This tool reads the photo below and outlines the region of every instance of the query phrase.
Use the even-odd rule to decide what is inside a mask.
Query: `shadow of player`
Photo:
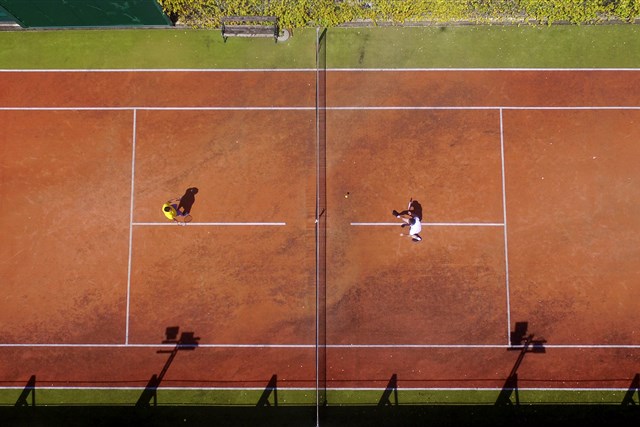
[[[186,190],[185,194],[181,197],[178,205],[177,210],[178,211],[182,210],[181,214],[184,216],[189,215],[190,212],[195,201],[195,196],[198,192],[198,189],[194,187],[191,187]]]
[[[394,216],[399,216],[397,215],[403,216],[416,217],[421,220],[423,219],[423,215],[422,208],[421,204],[416,200],[411,199],[411,200],[407,209],[399,212],[395,211],[392,212]]]

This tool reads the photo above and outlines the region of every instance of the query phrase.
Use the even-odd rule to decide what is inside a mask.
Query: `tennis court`
[[[331,406],[520,403],[620,403],[636,395],[640,342],[637,329],[639,211],[640,97],[640,71],[627,69],[327,69],[312,69],[3,71],[0,116],[3,126],[1,197],[6,201],[0,269],[6,287],[1,304],[0,382],[3,404],[28,403],[37,390],[38,404],[295,406],[313,409],[303,416],[313,426],[322,407]],[[192,222],[183,227],[165,221],[161,204],[192,186],[198,187]],[[410,197],[421,201],[424,210],[422,242],[408,240],[391,210],[404,209]]]

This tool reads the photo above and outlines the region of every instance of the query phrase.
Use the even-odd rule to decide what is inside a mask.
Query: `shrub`
[[[527,22],[534,21],[547,24],[562,21],[578,24],[599,22],[611,19],[619,19],[630,23],[640,17],[640,0],[158,0],[166,13],[183,24],[198,28],[220,27],[220,17],[235,15],[277,16],[281,27],[290,28],[309,26],[336,26],[344,23],[365,20],[376,22],[404,23],[414,21],[428,21],[440,23],[464,20],[474,22],[506,22],[510,21]]]

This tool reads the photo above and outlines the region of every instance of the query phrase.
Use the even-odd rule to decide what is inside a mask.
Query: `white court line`
[[[504,388],[496,387],[435,387],[431,388],[413,387],[408,387],[405,386],[396,388],[400,391],[405,391],[409,392],[418,391],[500,391]],[[529,391],[573,391],[577,392],[592,391],[604,391],[608,392],[613,391],[627,391],[629,387],[619,388],[566,388],[552,387],[548,388],[534,387],[523,387],[519,386],[516,388],[520,391],[524,390]],[[327,388],[327,390],[334,391],[379,391],[384,389],[384,387],[373,388],[371,387],[364,387],[362,388]],[[288,390],[298,390],[294,388],[282,387]],[[527,378],[521,378],[520,381],[527,381]],[[381,379],[379,382],[389,381]],[[537,403],[533,402],[528,404],[534,405]],[[22,389],[25,387],[17,387]]]
[[[459,72],[487,72],[485,71],[494,72],[544,72],[591,72],[598,71],[640,71],[640,68],[328,68],[327,71],[364,72],[446,72],[450,71]]]
[[[327,345],[326,348],[426,348],[461,348],[465,349],[484,348],[488,348],[509,349],[507,348],[520,349],[524,347],[521,345],[517,346],[513,346],[501,344],[346,344],[342,345]],[[556,344],[547,345],[546,343],[542,346],[545,348],[570,349],[619,349],[623,348],[630,349],[640,349],[640,344],[622,344],[618,345],[612,344],[601,345],[595,344]]]
[[[326,110],[344,111],[357,110],[361,110],[365,111],[370,110],[378,110],[382,111],[389,110],[452,110],[452,111],[459,110],[640,110],[640,106],[503,106],[495,105],[493,106],[327,106]]]
[[[502,227],[505,225],[502,223],[421,223],[422,226],[433,227],[456,227],[460,226],[475,227]],[[352,222],[351,225],[354,226],[398,226],[404,224],[400,222]]]
[[[500,136],[501,158],[502,197],[503,209],[504,237],[504,246],[505,268],[506,298],[507,320],[507,336],[506,334],[507,343],[510,343],[511,325],[510,300],[509,272],[508,251],[507,224],[506,192],[505,156],[504,155],[504,138],[503,115],[503,111],[501,108],[499,117],[500,121]]]
[[[287,224],[284,222],[191,222],[186,224],[186,226],[284,226]],[[136,222],[131,224],[133,226],[181,226],[174,222]]]
[[[315,111],[316,107],[300,106],[238,106],[234,107],[224,106],[215,107],[207,106],[168,106],[164,107],[142,106],[111,107],[107,106],[63,107],[17,107],[6,106],[0,107],[0,111],[122,111],[133,110],[156,111]],[[640,110],[640,106],[505,106],[496,105],[492,106],[331,106],[322,108],[329,111],[345,111],[360,110],[365,111],[370,110],[374,111],[378,110],[382,111],[405,110],[410,111],[429,110],[460,111],[469,110],[548,110],[552,111],[561,110],[591,110],[595,111],[606,110]]]
[[[232,72],[236,73],[241,72],[251,72],[249,73],[262,72],[315,72],[316,68],[284,68],[280,69],[274,68],[265,68],[245,69],[233,68],[225,69],[219,68],[215,69],[207,68],[186,68],[182,69],[178,68],[164,69],[127,69],[124,68],[120,69],[0,69],[0,72],[9,73],[15,72],[16,73],[180,73],[193,72],[197,73],[202,72],[219,73]]]
[[[499,387],[434,387],[430,388],[418,387],[404,387],[398,387],[398,391],[413,392],[435,392],[466,391],[493,392],[503,390]],[[619,388],[592,387],[580,388],[569,388],[551,387],[547,388],[539,387],[524,387],[518,386],[518,391],[537,391],[546,392],[550,391],[569,392],[583,392],[587,391],[596,392],[621,392],[628,391],[629,387]],[[102,386],[38,386],[37,390],[78,390],[87,391],[94,390],[107,391],[111,390],[118,391],[140,391],[145,389],[145,386],[131,387],[118,386],[114,387]],[[264,391],[264,387],[184,387],[166,386],[162,385],[162,390],[177,391]],[[335,392],[349,391],[353,392],[368,391],[379,391],[384,390],[384,386],[379,387],[362,387],[358,388],[350,387],[328,387],[324,390]],[[290,387],[278,385],[278,389],[288,391],[301,391],[308,392],[317,390],[313,387]],[[25,386],[0,386],[0,390],[23,390]],[[388,379],[382,380],[378,382],[388,381]],[[330,402],[328,406],[333,406]],[[526,378],[521,379],[526,381]]]
[[[143,106],[134,106],[112,107],[107,106],[101,107],[96,106],[76,107],[0,107],[0,111],[122,111],[133,110],[156,111],[315,111],[315,107],[297,106],[285,106],[281,107],[273,106],[221,106],[217,107],[211,106],[169,106],[165,107]]]
[[[9,73],[173,73],[196,72],[224,73],[229,72],[240,73],[247,72],[251,73],[260,72],[316,72],[317,68],[255,68],[251,69],[233,68],[226,69],[222,68],[182,68],[156,69],[154,68],[144,69],[120,68],[118,69],[0,69],[0,72]],[[441,68],[327,68],[326,71],[333,72],[447,72],[451,71],[456,72],[505,72],[581,72],[640,71],[640,68],[592,68],[515,68],[511,67],[503,68]]]
[[[176,344],[137,344],[133,343],[121,344],[54,344],[56,343],[48,344],[41,343],[37,344],[22,344],[14,343],[12,344],[0,344],[0,348],[6,347],[9,348],[17,347],[15,348],[26,347],[45,348],[49,347],[54,348],[171,348],[175,348]],[[316,349],[316,344],[262,344],[258,343],[256,344],[199,344],[194,348],[301,348]]]
[[[454,391],[499,391],[503,389],[499,387],[435,387],[431,388],[417,387],[404,387],[398,387],[399,391],[413,392]],[[144,390],[146,386],[130,387],[118,386],[114,387],[102,386],[37,386],[38,390],[109,390],[135,391],[140,390]],[[628,391],[629,387],[619,388],[606,388],[602,387],[598,388],[591,387],[583,388],[569,388],[551,387],[547,388],[537,387],[524,387],[518,386],[518,391],[562,391],[571,392],[600,391],[604,392],[623,391]],[[265,387],[188,387],[162,386],[162,390],[179,391],[263,391]],[[351,391],[355,392],[364,391],[379,391],[384,390],[384,386],[379,387],[362,387],[358,388],[348,387],[327,387],[326,390],[338,392],[345,391]],[[279,384],[277,389],[289,391],[315,391],[317,388],[309,387],[286,387]],[[0,386],[0,390],[23,390],[25,386]],[[388,381],[388,379],[381,380],[378,382]],[[526,381],[526,377],[522,379]]]
[[[500,344],[330,344],[317,346],[313,344],[229,344],[198,344],[196,348],[227,348],[244,349],[267,348],[300,349],[314,349],[318,347],[330,349],[406,349],[410,348],[423,349],[522,349],[523,345],[515,346]],[[33,343],[29,344],[7,343],[0,344],[0,348],[117,348],[175,348],[175,344],[136,344],[132,343],[126,344],[55,344]],[[546,349],[640,349],[640,344],[546,344],[542,345]]]
[[[137,127],[137,112],[134,108],[133,113],[132,149],[131,174],[130,214],[129,235],[128,260],[127,283],[126,310],[125,335],[125,344],[128,344],[129,336],[130,298],[131,280],[132,258],[132,247],[133,225],[134,203],[135,164],[135,155]]]
[[[640,106],[502,106],[498,108],[501,110],[639,110]]]

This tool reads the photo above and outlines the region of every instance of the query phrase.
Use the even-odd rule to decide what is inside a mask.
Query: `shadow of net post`
[[[157,390],[165,375],[179,351],[188,350],[196,350],[200,338],[195,336],[193,332],[182,332],[179,339],[177,339],[179,327],[167,327],[165,334],[167,339],[162,341],[162,344],[175,344],[174,348],[170,351],[158,350],[157,353],[169,353],[169,358],[165,363],[159,375],[153,374],[142,393],[136,404],[137,407],[150,407],[153,399],[153,406],[157,406]]]
[[[28,406],[35,407],[36,405],[35,394],[36,376],[32,374],[31,376],[21,393],[14,406],[17,407],[30,407]],[[28,398],[31,394],[31,406],[29,403]]]
[[[273,374],[261,396],[257,402],[256,407],[267,407],[272,406],[269,401],[269,397],[273,394],[273,406],[278,406],[277,385],[277,375]]]
[[[508,406],[514,404],[510,397],[515,394],[515,406],[520,404],[518,389],[518,377],[517,372],[524,358],[525,354],[530,353],[545,353],[544,343],[547,341],[543,339],[538,339],[534,340],[534,334],[528,334],[528,322],[517,322],[515,329],[510,335],[510,346],[507,351],[520,350],[518,357],[507,378],[495,402],[495,406]]]
[[[630,406],[637,405],[634,399],[634,394],[638,393],[639,399],[640,402],[640,374],[636,373],[621,403],[624,406]]]
[[[395,405],[396,407],[399,403],[398,401],[397,378],[397,374],[393,373],[379,401],[377,406],[390,406]],[[393,395],[395,403],[391,403],[391,396]]]

